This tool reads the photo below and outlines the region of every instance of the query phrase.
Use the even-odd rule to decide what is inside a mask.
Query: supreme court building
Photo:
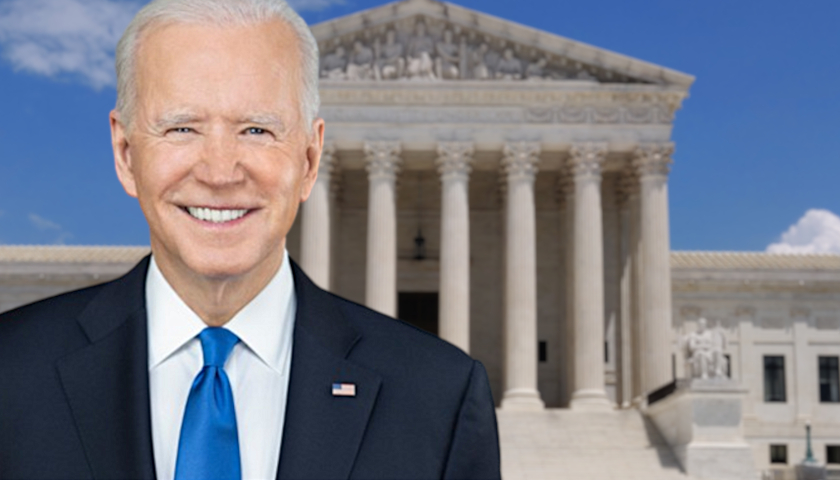
[[[740,386],[717,397],[712,420],[695,413],[695,423],[721,429],[719,411],[734,411],[732,437],[712,439],[726,449],[708,450],[712,437],[702,437],[708,455],[745,449],[753,467],[783,478],[805,453],[804,425],[813,424],[815,457],[823,463],[840,462],[840,400],[837,359],[840,354],[840,256],[745,253],[671,252],[669,241],[668,178],[675,148],[671,138],[674,119],[694,80],[692,76],[454,5],[430,0],[404,0],[312,26],[321,51],[321,115],[326,121],[326,146],[316,184],[288,238],[288,251],[317,284],[342,296],[417,325],[463,349],[485,364],[500,412],[560,408],[590,412],[636,407],[656,418],[650,399],[667,395],[676,378],[686,378],[685,339],[705,317],[724,338],[727,375]],[[29,247],[0,247],[0,312],[51,294],[116,277],[149,251],[144,247]],[[656,423],[689,474],[693,440],[669,434],[667,423]]]
[[[502,408],[607,405],[610,400],[628,402],[671,381],[671,308],[667,179],[674,147],[670,140],[674,115],[687,94],[694,77],[449,4],[423,0],[407,0],[313,26],[322,56],[321,113],[327,124],[327,147],[313,196],[302,208],[298,229],[290,237],[289,250],[316,282],[338,294],[408,321],[417,312],[430,330],[485,362]],[[626,372],[604,370],[604,363],[617,364],[615,355],[623,355]],[[537,373],[540,355],[547,360]]]

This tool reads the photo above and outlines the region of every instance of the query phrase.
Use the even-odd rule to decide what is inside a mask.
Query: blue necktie
[[[175,480],[241,480],[241,469],[237,427],[233,396],[229,380],[224,370],[224,364],[231,351],[239,340],[237,336],[225,328],[212,327],[204,329],[199,335],[204,355],[204,366],[195,379],[190,391],[184,415],[180,438],[175,474]]]

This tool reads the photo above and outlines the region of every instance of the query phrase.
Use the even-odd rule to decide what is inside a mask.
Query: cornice
[[[700,269],[723,270],[806,270],[840,272],[840,255],[834,254],[776,254],[760,252],[690,251],[672,251],[671,256],[671,263],[672,269]]]
[[[74,264],[85,263],[108,264],[133,264],[137,262],[150,252],[150,248],[146,246],[50,246],[28,245],[5,245],[0,247],[0,263],[70,263]]]

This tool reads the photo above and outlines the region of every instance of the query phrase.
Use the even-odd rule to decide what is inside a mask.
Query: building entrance
[[[438,308],[439,294],[436,292],[399,292],[398,297],[398,318],[430,333],[438,336]]]

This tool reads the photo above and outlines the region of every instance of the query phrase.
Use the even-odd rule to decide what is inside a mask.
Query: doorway
[[[398,292],[398,318],[432,334],[438,335],[438,310],[439,294],[436,292]]]

